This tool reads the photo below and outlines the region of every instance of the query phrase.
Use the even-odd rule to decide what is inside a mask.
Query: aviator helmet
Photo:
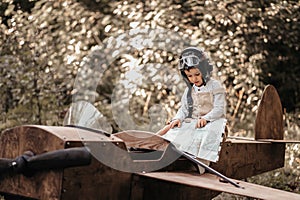
[[[196,68],[196,67],[200,70],[203,79],[204,85],[209,81],[213,67],[209,60],[209,59],[205,52],[201,49],[194,47],[189,47],[185,49],[184,49],[181,54],[179,58],[179,69],[185,81],[188,85],[188,86],[192,86],[191,85],[184,71],[192,68]]]

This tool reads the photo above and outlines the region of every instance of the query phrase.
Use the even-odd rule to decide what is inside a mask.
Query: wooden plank
[[[278,143],[290,143],[299,144],[300,142],[299,140],[281,140],[267,139],[259,139],[257,140],[263,142]]]
[[[255,139],[277,139],[282,140],[283,138],[283,114],[281,102],[278,94],[274,86],[270,85],[268,85],[265,89],[262,96],[258,109],[255,122]]]
[[[121,199],[129,199],[130,193],[130,188],[131,178],[132,174],[116,170],[105,165],[94,158],[93,157],[91,165],[82,167],[70,168],[64,170],[63,179],[62,195],[60,200],[65,200],[82,199],[86,200],[105,199],[110,199],[114,200]]]
[[[270,143],[270,142],[258,140],[253,139],[255,138],[241,137],[229,136],[226,138],[226,142],[237,143]]]
[[[217,176],[207,173],[202,175],[198,174],[192,174],[177,172],[154,172],[150,173],[140,173],[136,175],[154,179],[156,179],[167,182],[166,184],[172,183],[176,183],[182,185],[186,185],[194,188],[198,188],[199,190],[206,189],[220,192],[224,192],[234,194],[255,198],[269,200],[280,200],[284,199],[295,200],[300,200],[300,194],[293,193],[276,189],[254,184],[232,179],[234,181],[244,188],[244,189],[239,188],[235,187],[228,183],[221,182]],[[166,193],[176,193],[176,191],[166,191]],[[204,199],[203,197],[199,196],[198,199]]]
[[[259,139],[255,140],[254,138],[243,137],[229,136],[228,136],[226,140],[227,141],[229,141],[234,143],[243,142],[247,142],[248,144],[249,140],[251,142],[268,143],[297,143],[295,144],[300,143],[300,140],[290,140],[282,139],[284,140],[270,139]]]
[[[102,141],[100,142],[107,141],[112,141],[121,142],[123,141],[113,135],[109,137],[105,136],[104,134],[100,134],[100,133],[74,127],[53,126],[52,126],[32,125],[29,127],[34,127],[45,130],[61,139],[61,140],[68,141],[95,141],[93,142]]]
[[[136,173],[133,177],[131,195],[131,200],[160,200],[165,199],[188,200],[198,199],[205,200],[210,200],[215,197],[222,192],[216,191],[198,187],[191,186],[187,184],[179,182],[169,181],[162,180],[155,177],[148,177],[146,172],[145,176],[137,174]],[[170,173],[166,173],[167,176]]]

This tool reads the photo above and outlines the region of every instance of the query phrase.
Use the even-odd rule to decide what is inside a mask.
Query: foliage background
[[[1,0],[0,5],[0,105],[1,114],[0,121],[0,130],[24,124],[62,125],[63,118],[72,101],[72,96],[77,92],[73,90],[73,84],[82,60],[89,57],[93,52],[93,48],[102,44],[108,37],[125,32],[133,28],[162,28],[176,32],[192,39],[197,46],[203,47],[214,61],[216,70],[215,76],[223,82],[227,89],[228,117],[230,134],[237,136],[252,136],[257,106],[265,85],[272,84],[276,87],[280,95],[285,115],[285,139],[300,139],[299,127],[300,91],[299,38],[299,1],[284,1],[272,0],[262,1],[252,0],[222,1],[200,0],[140,1],[132,0],[126,1],[90,0]],[[180,101],[171,85],[163,85],[159,81],[152,86],[147,85],[140,88],[146,95],[135,94],[132,110],[135,120],[141,123],[150,122],[146,111],[153,105],[159,103],[168,111],[168,118],[174,116]],[[300,192],[300,159],[299,144],[287,145],[286,164],[284,168],[255,177],[251,181],[294,192]],[[96,106],[109,119],[115,133],[120,129],[113,120],[110,104],[113,85],[125,74],[131,58],[123,57],[123,59],[116,60],[105,74],[103,80],[97,87]],[[172,52],[161,52],[152,50],[150,58],[143,62],[167,63],[176,69],[177,49]],[[157,73],[151,76],[163,78],[162,74]],[[146,52],[140,52],[134,56],[141,57]]]

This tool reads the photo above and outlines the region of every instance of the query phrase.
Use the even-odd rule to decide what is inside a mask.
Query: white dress
[[[181,107],[178,111],[174,119],[180,119],[182,123],[180,128],[176,127],[168,131],[163,137],[173,143],[178,149],[189,153],[196,156],[196,157],[214,162],[217,162],[219,157],[220,145],[223,139],[222,135],[224,132],[226,123],[225,114],[226,101],[225,98],[225,90],[218,81],[211,79],[205,86],[199,87],[194,86],[192,91],[193,105],[193,109],[192,118],[186,118],[188,114],[186,97],[187,89],[182,98]],[[195,129],[197,121],[200,116],[210,122],[204,127]]]

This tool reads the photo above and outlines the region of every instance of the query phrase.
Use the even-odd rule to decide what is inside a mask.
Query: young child
[[[225,115],[226,100],[225,97],[225,90],[220,82],[211,78],[211,74],[213,67],[204,51],[195,47],[188,47],[182,51],[179,61],[179,69],[182,76],[187,85],[181,100],[181,106],[176,115],[165,128],[158,132],[158,134],[173,143],[178,149],[194,155],[202,162],[207,165],[218,160],[220,145],[224,131],[226,122]],[[204,173],[205,169],[199,166],[199,170],[200,174]]]

